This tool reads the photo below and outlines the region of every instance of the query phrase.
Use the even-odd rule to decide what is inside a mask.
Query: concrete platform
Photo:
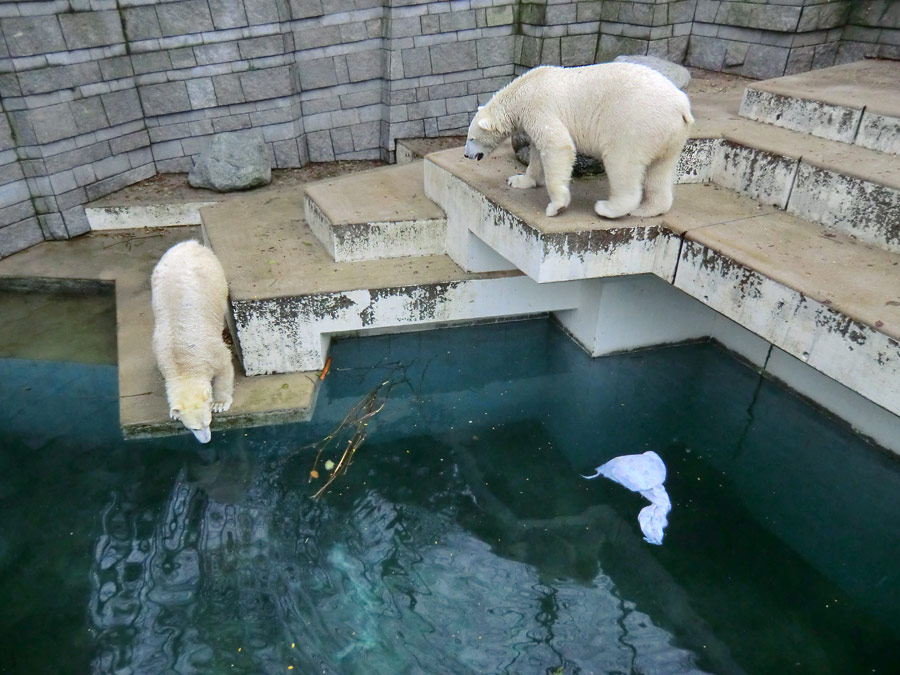
[[[249,374],[292,372],[322,368],[331,336],[412,328],[540,313],[571,308],[577,300],[566,286],[542,287],[515,270],[467,273],[445,255],[338,263],[333,260],[301,217],[300,194],[288,190],[264,195],[254,195],[202,210],[205,237],[223,264],[229,283],[235,326],[245,371]]]
[[[897,416],[900,410],[900,330],[900,255],[859,242],[833,229],[797,217],[711,183],[678,185],[674,208],[661,218],[605,221],[593,214],[592,203],[605,188],[596,178],[575,181],[569,210],[552,219],[542,215],[547,199],[546,189],[515,190],[506,186],[505,177],[522,169],[506,146],[481,163],[463,159],[457,149],[436,153],[426,157],[426,190],[448,213],[448,253],[466,269],[499,269],[512,263],[539,283],[651,273],[796,358],[808,364]],[[600,353],[592,322],[565,319],[564,323],[593,354]],[[619,309],[600,308],[609,323]],[[628,300],[624,294],[621,304],[641,300],[641,293]],[[772,180],[771,166],[759,179]],[[634,345],[649,338],[628,336]],[[657,325],[659,342],[667,331]],[[604,337],[606,345],[625,344]],[[665,306],[652,306],[648,311],[665,311]],[[686,308],[684,317],[695,316]],[[678,334],[690,335],[688,327]]]
[[[900,62],[883,60],[867,60],[754,83],[745,90],[739,113],[747,118],[845,143],[852,143],[866,148],[900,155]]]
[[[0,277],[26,279],[45,287],[54,283],[71,284],[104,282],[115,285],[118,353],[120,420],[124,435],[130,438],[186,432],[180,424],[169,419],[163,379],[157,369],[150,345],[152,330],[149,277],[153,266],[169,246],[189,238],[199,238],[199,228],[168,228],[141,232],[92,233],[67,242],[45,242],[0,261]],[[300,373],[268,377],[248,378],[237,368],[232,409],[213,417],[212,430],[256,426],[278,422],[308,420],[313,411],[318,373]]]
[[[344,262],[414,256],[442,255],[445,251],[446,221],[443,211],[424,195],[422,160],[370,170],[362,173],[323,180],[305,186],[304,211],[307,224],[335,261]]]

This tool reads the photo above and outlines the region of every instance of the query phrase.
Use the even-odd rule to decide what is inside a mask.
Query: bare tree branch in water
[[[377,386],[352,407],[337,427],[329,434],[313,446],[317,450],[310,472],[309,482],[318,478],[319,473],[317,468],[322,457],[330,447],[344,445],[340,459],[335,463],[328,459],[323,465],[330,473],[326,481],[312,497],[317,499],[327,492],[335,480],[347,473],[357,450],[366,439],[368,421],[382,410],[387,395],[390,389],[388,380]]]

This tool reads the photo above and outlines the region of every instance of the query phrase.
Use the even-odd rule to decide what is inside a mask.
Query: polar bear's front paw
[[[230,394],[220,400],[214,400],[212,404],[212,411],[218,413],[226,411],[231,407],[233,398]]]
[[[507,179],[507,183],[510,187],[520,189],[529,189],[538,186],[535,180],[525,174],[512,175]]]

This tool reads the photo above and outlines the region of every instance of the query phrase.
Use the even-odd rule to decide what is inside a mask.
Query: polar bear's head
[[[170,411],[170,417],[180,421],[202,443],[208,443],[211,439],[210,425],[212,416],[212,391],[210,382],[182,381],[169,391]]]
[[[488,106],[480,106],[468,129],[465,151],[465,158],[480,160],[489,155],[510,133],[504,131]]]

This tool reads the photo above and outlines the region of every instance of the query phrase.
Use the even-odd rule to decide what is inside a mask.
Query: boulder
[[[252,129],[218,134],[213,137],[210,147],[197,158],[188,177],[189,184],[194,187],[212,189],[220,192],[241,191],[268,184],[271,180],[271,167],[268,153],[261,131]]]
[[[637,64],[646,66],[662,74],[672,81],[678,88],[683,90],[687,87],[691,80],[690,72],[684,67],[680,65],[655,56],[643,55],[620,55],[615,58],[613,62],[624,62]]]

